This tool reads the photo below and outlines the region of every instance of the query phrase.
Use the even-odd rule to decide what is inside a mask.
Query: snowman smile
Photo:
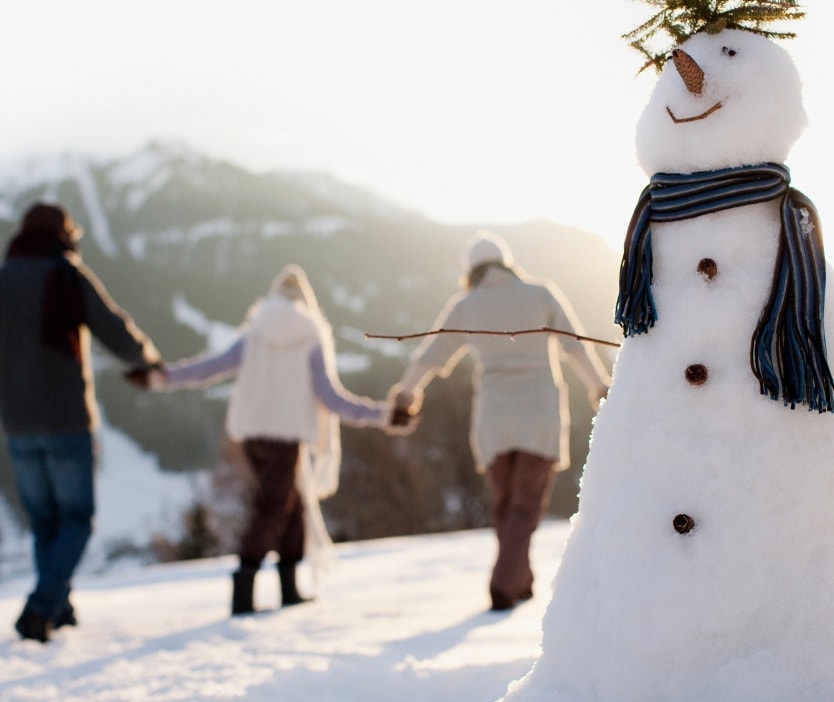
[[[677,117],[674,113],[671,108],[667,106],[666,109],[673,122],[677,124],[695,121],[703,119],[707,117],[722,107],[723,103],[719,101],[714,104],[714,105],[704,112],[694,116],[686,117]]]

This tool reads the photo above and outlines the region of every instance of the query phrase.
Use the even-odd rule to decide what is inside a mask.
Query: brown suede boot
[[[494,611],[503,611],[513,609],[516,603],[515,599],[505,593],[494,588],[490,588],[490,594],[492,603],[491,610]]]

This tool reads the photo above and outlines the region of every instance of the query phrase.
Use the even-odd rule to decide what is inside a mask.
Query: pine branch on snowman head
[[[744,30],[773,39],[794,39],[795,33],[767,29],[770,23],[803,18],[806,14],[798,5],[799,0],[641,0],[654,7],[660,8],[652,17],[634,30],[622,36],[647,59],[638,73],[652,65],[659,72],[667,59],[671,50],[698,32],[717,33],[724,29]]]

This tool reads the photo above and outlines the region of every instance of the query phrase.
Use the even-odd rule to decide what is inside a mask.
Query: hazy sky
[[[619,249],[627,222],[646,177],[637,167],[633,144],[634,126],[655,79],[649,70],[636,77],[642,58],[619,37],[652,14],[649,5],[633,0],[144,0],[28,0],[4,9],[4,36],[0,46],[0,158],[36,151],[69,150],[123,156],[153,138],[179,139],[206,153],[255,169],[323,169],[441,221],[498,223],[541,217],[595,231]],[[827,165],[834,162],[828,131],[834,120],[828,101],[830,58],[824,52],[834,20],[832,0],[806,0],[807,19],[790,25],[800,37],[785,44],[800,66],[811,125],[789,159],[794,185],[807,193],[821,210],[823,227],[834,214]]]

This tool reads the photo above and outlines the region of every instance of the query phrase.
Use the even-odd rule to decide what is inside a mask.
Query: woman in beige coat
[[[530,540],[549,501],[552,472],[569,467],[569,415],[566,386],[560,368],[560,351],[566,353],[596,403],[606,393],[610,378],[592,346],[569,337],[543,333],[516,336],[446,333],[429,336],[415,351],[408,367],[393,391],[397,408],[412,415],[421,409],[423,390],[435,376],[446,377],[466,353],[474,354],[475,372],[471,443],[478,470],[486,473],[491,497],[491,512],[499,549],[490,584],[492,609],[505,610],[532,596],[533,575],[529,563]],[[550,327],[583,334],[569,302],[552,282],[532,279],[514,265],[512,253],[503,238],[482,230],[468,244],[463,256],[464,289],[449,300],[432,328],[502,331]]]

